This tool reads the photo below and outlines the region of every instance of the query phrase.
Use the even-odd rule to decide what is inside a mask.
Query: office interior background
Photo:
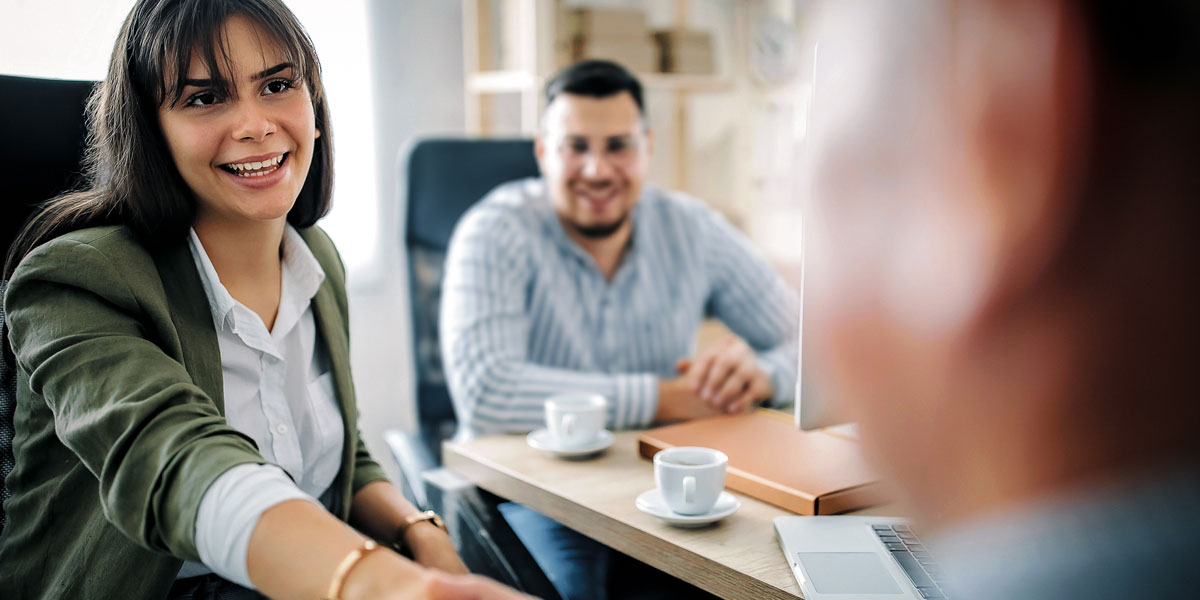
[[[557,68],[578,57],[612,58],[636,70],[646,86],[648,119],[655,139],[650,181],[662,187],[682,190],[702,199],[741,229],[790,282],[799,281],[799,195],[804,184],[793,177],[795,157],[803,142],[812,48],[803,37],[808,0],[286,0],[311,35],[322,61],[335,138],[334,208],[322,224],[338,245],[349,272],[353,364],[363,431],[375,456],[390,456],[382,439],[386,428],[411,428],[415,421],[413,365],[407,274],[402,238],[404,211],[401,184],[403,151],[415,138],[433,136],[530,137],[536,132],[543,83]],[[0,21],[0,74],[98,81],[104,76],[113,42],[134,0],[3,0]]]

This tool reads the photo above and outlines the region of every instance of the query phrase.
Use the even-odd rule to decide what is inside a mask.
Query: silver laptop
[[[862,516],[790,516],[775,518],[774,524],[777,537],[787,560],[807,600],[848,599],[864,600],[941,599],[949,597],[942,588],[943,580],[942,574],[924,546],[902,518]]]

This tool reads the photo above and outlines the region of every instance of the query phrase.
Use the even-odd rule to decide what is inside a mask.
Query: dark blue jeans
[[[603,600],[607,598],[606,582],[608,574],[611,551],[605,546],[543,515],[518,504],[509,502],[498,505],[499,510],[564,600]]]

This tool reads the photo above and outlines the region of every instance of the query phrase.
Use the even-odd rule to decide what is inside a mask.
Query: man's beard
[[[617,232],[625,223],[629,217],[628,210],[611,223],[598,225],[582,226],[576,223],[570,223],[571,227],[582,236],[591,239],[603,239],[611,236]]]

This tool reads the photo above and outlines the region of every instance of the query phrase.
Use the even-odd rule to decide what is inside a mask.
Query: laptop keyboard
[[[907,525],[895,525],[877,524],[872,526],[873,530],[902,569],[924,599],[949,599],[942,589],[943,578],[939,569],[922,543]]]

